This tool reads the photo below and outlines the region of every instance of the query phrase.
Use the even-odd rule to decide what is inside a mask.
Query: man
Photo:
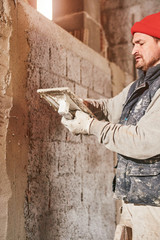
[[[91,134],[97,136],[99,142],[103,144],[109,149],[118,153],[118,161],[116,175],[114,182],[114,186],[115,198],[123,200],[123,209],[120,222],[115,235],[116,240],[121,239],[118,233],[120,226],[127,226],[132,228],[132,240],[160,240],[160,12],[146,17],[139,22],[135,23],[131,29],[133,37],[133,49],[132,53],[135,59],[135,65],[139,72],[139,78],[128,86],[118,95],[112,99],[92,100],[83,101],[87,106],[94,111],[100,110],[103,114],[104,121],[100,121],[91,117],[85,113],[77,111],[74,120],[68,120],[62,117],[62,122],[72,133],[79,134]]]

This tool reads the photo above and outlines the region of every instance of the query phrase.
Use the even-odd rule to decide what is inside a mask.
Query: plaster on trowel
[[[44,98],[54,109],[54,110],[58,111],[59,114],[67,119],[71,119],[74,118],[75,111],[80,110],[87,113],[93,117],[95,117],[94,115],[87,107],[80,98],[75,95],[68,87],[63,87],[59,88],[55,88],[43,89],[38,89],[37,91],[43,99]]]

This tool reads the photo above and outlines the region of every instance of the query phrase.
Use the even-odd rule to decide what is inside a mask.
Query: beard
[[[140,69],[145,72],[151,67],[155,66],[160,61],[160,57],[159,56],[157,57],[153,57],[148,61],[147,61],[142,57],[144,56],[139,56],[138,60],[136,60],[135,67],[138,69]]]

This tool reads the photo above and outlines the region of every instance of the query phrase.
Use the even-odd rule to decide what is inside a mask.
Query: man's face
[[[134,34],[132,42],[133,42],[133,46],[132,55],[134,56],[135,60],[135,65],[137,69],[142,69],[143,71],[147,71],[149,67],[151,67],[157,65],[159,62],[160,64],[160,40],[156,40],[156,39],[146,34],[140,33],[139,34],[138,32]]]

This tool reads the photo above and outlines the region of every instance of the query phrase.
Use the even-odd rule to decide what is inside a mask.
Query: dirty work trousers
[[[131,228],[132,230],[132,240],[160,240],[160,207],[146,206],[130,204],[123,203],[122,206],[122,211],[119,224],[117,226],[115,234],[114,240],[125,240],[125,238],[126,237],[122,237],[122,233],[125,226]]]

